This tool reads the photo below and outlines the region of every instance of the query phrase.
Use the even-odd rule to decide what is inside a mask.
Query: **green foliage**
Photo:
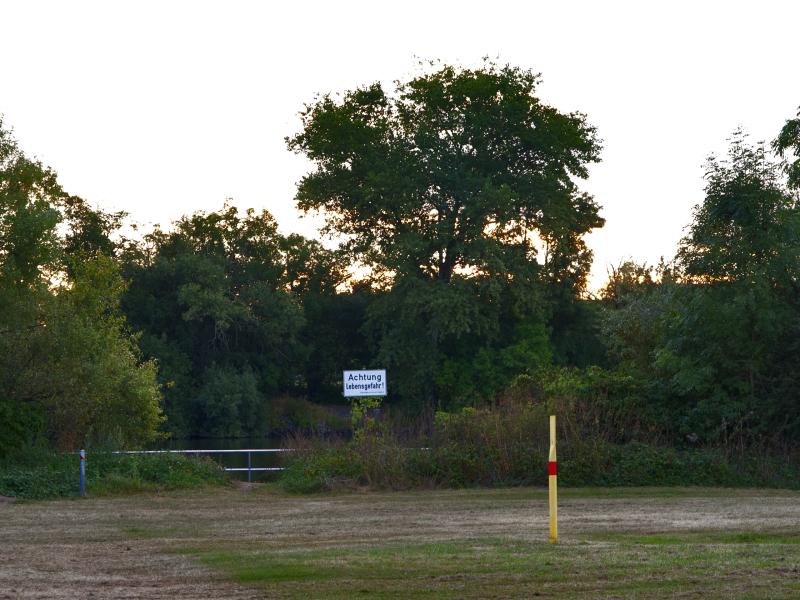
[[[277,232],[277,225],[269,213],[249,210],[242,217],[234,206],[226,206],[218,213],[197,213],[179,220],[170,234],[157,230],[146,238],[150,246],[128,254],[125,271],[132,282],[122,304],[133,325],[143,330],[141,343],[145,354],[160,361],[162,382],[167,386],[165,407],[173,432],[185,435],[253,435],[266,433],[267,397],[296,390],[307,353],[302,338],[304,324],[303,307],[291,289],[310,293],[331,287],[340,279],[332,254],[298,236],[282,237]]]
[[[341,375],[344,369],[360,369],[375,359],[362,329],[366,316],[367,309],[377,294],[366,285],[356,285],[350,291],[311,293],[301,297],[306,324],[302,333],[303,342],[308,351],[305,367],[305,387],[308,398],[316,402],[342,403]]]
[[[455,279],[448,283],[436,280],[409,280],[397,283],[391,291],[377,297],[368,307],[366,330],[378,349],[376,363],[404,376],[396,380],[392,388],[405,404],[418,410],[434,408],[448,409],[481,404],[493,399],[515,376],[549,364],[552,356],[548,334],[535,289],[529,289],[530,296],[522,300],[516,296],[521,291],[490,280]]]
[[[299,183],[297,198],[301,210],[325,210],[327,232],[347,235],[345,248],[352,260],[369,267],[371,281],[383,290],[368,307],[365,331],[381,365],[405,375],[395,387],[397,396],[408,406],[429,410],[489,401],[513,376],[549,363],[552,353],[543,333],[548,330],[547,316],[558,311],[565,323],[554,331],[554,338],[565,338],[579,319],[563,317],[584,288],[591,257],[582,237],[604,223],[592,198],[578,190],[575,179],[587,176],[586,165],[599,159],[599,141],[581,113],[563,114],[535,98],[538,76],[529,71],[487,63],[474,70],[444,66],[400,84],[391,96],[377,84],[345,93],[339,101],[326,94],[307,106],[302,115],[302,132],[287,141],[290,148],[309,157],[317,167]],[[420,383],[437,380],[437,390]]]
[[[90,256],[97,255],[115,256],[122,244],[115,241],[112,237],[122,227],[123,221],[127,214],[123,212],[109,213],[93,208],[84,200],[74,195],[63,199],[63,219],[69,227],[64,237],[64,251],[68,257]]]
[[[763,144],[751,145],[738,131],[726,156],[708,158],[705,192],[673,262],[653,268],[630,261],[614,269],[598,299],[586,298],[586,277],[592,259],[584,235],[603,224],[598,205],[577,186],[601,151],[595,130],[581,113],[564,114],[536,99],[538,74],[487,61],[476,70],[437,64],[388,93],[378,84],[314,100],[302,114],[302,129],[287,145],[316,165],[299,183],[296,200],[303,211],[323,210],[327,231],[346,241],[335,252],[299,235],[281,235],[271,214],[225,205],[219,212],[196,212],[135,242],[120,236],[125,213],[106,213],[63,191],[52,169],[26,157],[0,122],[0,457],[37,442],[65,449],[138,445],[156,438],[159,427],[177,435],[240,436],[295,429],[328,433],[343,425],[310,401],[341,402],[340,373],[345,368],[385,367],[393,383],[386,405],[425,420],[440,415],[419,443],[430,451],[407,450],[384,423],[363,421],[371,400],[353,407],[354,441],[308,468],[298,459],[297,487],[323,488],[340,468],[354,484],[387,487],[427,485],[493,485],[530,481],[529,462],[542,448],[522,440],[548,409],[558,413],[569,442],[566,458],[577,481],[645,481],[647,464],[656,465],[652,481],[671,482],[685,465],[716,481],[738,481],[714,448],[728,455],[752,447],[786,451],[800,439],[800,184],[800,119],[789,119],[771,147],[787,161],[775,163]],[[363,282],[349,280],[367,268]]]
[[[563,277],[567,276],[564,268],[586,250],[579,236],[602,223],[591,197],[578,193],[572,177],[586,177],[586,164],[597,161],[599,146],[594,130],[579,113],[563,114],[541,102],[534,96],[539,77],[532,72],[488,62],[475,71],[448,66],[397,85],[394,96],[387,95],[378,83],[345,93],[339,103],[327,94],[305,108],[302,132],[287,141],[290,148],[307,155],[318,167],[299,184],[297,199],[302,210],[325,209],[328,230],[352,236],[351,250],[367,265],[403,275],[425,275],[448,282],[459,269],[495,272],[506,270],[519,251],[536,252],[526,232],[535,231],[551,246],[547,262]]]
[[[586,299],[563,298],[553,302],[552,314],[549,321],[553,360],[556,365],[584,368],[591,366],[608,367],[606,340],[601,337],[602,315],[598,301]]]
[[[624,447],[609,448],[606,453],[608,460],[606,467],[596,479],[601,485],[614,486],[644,485],[657,486],[715,485],[719,486],[752,485],[755,481],[750,474],[742,473],[720,453],[711,451],[688,450],[680,451],[673,448],[655,447],[639,443],[632,443]],[[563,472],[571,472],[568,461],[564,467]],[[569,484],[569,476],[564,483]]]
[[[383,398],[374,396],[351,397],[351,423],[355,435],[358,435],[364,431],[370,429],[374,424],[374,420],[371,415],[372,412],[380,408]]]
[[[541,484],[545,482],[548,445],[547,416],[554,411],[559,416],[564,443],[575,452],[577,468],[587,477],[597,475],[586,466],[608,467],[598,459],[600,448],[610,448],[629,441],[644,429],[635,398],[635,389],[629,377],[600,370],[550,369],[518,378],[500,398],[500,404],[493,409],[468,407],[454,412],[437,412],[428,434],[410,437],[397,435],[389,422],[379,422],[359,430],[350,443],[342,445],[328,445],[321,442],[299,445],[292,458],[294,466],[289,488],[299,490],[298,480],[307,488],[318,490],[340,487],[364,486],[393,489],[439,486],[449,487]]]
[[[57,183],[55,173],[35,161],[26,158],[0,122],[0,388],[3,392],[3,411],[10,413],[9,424],[2,436],[2,452],[31,441],[41,434],[62,449],[97,443],[139,444],[154,438],[160,419],[160,392],[155,379],[155,363],[140,361],[136,337],[130,334],[117,306],[124,286],[115,260],[105,253],[99,234],[85,235],[79,224],[96,218],[105,224],[104,237],[119,223],[117,217],[89,209],[82,200],[67,196]],[[64,218],[63,236],[58,228]]]
[[[789,152],[794,156],[794,160],[785,164],[785,170],[787,175],[789,188],[800,189],[800,109],[798,109],[797,118],[787,120],[773,144],[773,148],[782,158]]]
[[[611,357],[623,370],[646,378],[664,333],[666,315],[675,314],[673,308],[678,309],[681,305],[675,297],[680,289],[663,268],[653,273],[644,266],[625,264],[613,275],[602,294],[607,309],[603,316],[602,329]],[[653,279],[661,279],[657,285]]]
[[[13,457],[5,460],[0,466],[0,494],[25,499],[43,499],[73,496],[77,496],[79,492],[79,459],[78,455],[56,454],[48,450],[32,448],[21,451],[17,448]]]
[[[543,406],[497,410],[466,408],[457,413],[437,413],[434,433],[430,441],[428,456],[416,458],[424,473],[439,485],[458,487],[480,485],[486,486],[540,484],[545,480],[539,465],[546,464],[547,454],[542,442],[546,437],[546,411]]]
[[[55,295],[44,291],[35,294],[39,300],[36,314],[29,317],[36,324],[24,328],[21,323],[0,338],[0,346],[9,348],[0,367],[5,386],[20,411],[32,410],[46,416],[46,436],[59,447],[69,449],[93,443],[140,444],[152,439],[161,420],[160,393],[155,381],[156,367],[154,363],[140,361],[135,338],[126,333],[124,320],[116,311],[116,299],[123,285],[112,260],[99,256],[76,266],[70,286],[61,288]],[[23,315],[20,309],[14,316]]]
[[[214,461],[206,457],[190,457],[172,454],[140,455],[119,455],[99,453],[90,453],[87,463],[87,486],[87,493],[96,495],[120,493],[135,491],[180,489],[225,484],[228,480],[223,469]]]
[[[513,379],[524,373],[532,373],[550,364],[552,353],[547,332],[541,320],[531,319],[527,322],[520,323],[505,346],[480,348],[473,356],[468,355],[445,359],[436,377],[438,393],[442,400],[441,405],[450,409],[466,406],[479,406],[484,404],[486,399],[495,398],[510,385]]]
[[[706,168],[706,195],[703,203],[694,209],[694,218],[687,236],[681,241],[677,257],[678,263],[687,277],[696,282],[747,281],[761,278],[794,291],[800,263],[800,208],[797,197],[787,191],[782,181],[780,165],[770,160],[763,144],[752,146],[746,143],[746,135],[736,132],[730,146],[727,159],[709,158]]]
[[[55,173],[38,161],[28,159],[19,148],[10,131],[4,128],[0,117],[0,276],[5,285],[20,288],[38,287],[42,285],[42,271],[53,271],[59,257],[59,244],[55,228],[60,219],[57,203],[67,196],[57,182]]]
[[[358,456],[341,444],[317,441],[310,441],[295,437],[291,445],[294,451],[287,457],[284,471],[281,472],[280,482],[283,489],[291,493],[313,493],[329,490],[342,484],[351,485],[359,479],[362,469]]]
[[[611,351],[621,369],[639,381],[648,404],[662,412],[663,429],[670,430],[672,443],[700,443],[742,448],[752,444],[780,446],[794,443],[800,434],[800,412],[797,407],[800,335],[800,208],[797,197],[785,189],[780,166],[769,159],[763,145],[750,146],[739,132],[733,139],[726,161],[712,156],[707,165],[705,201],[694,210],[694,220],[680,246],[674,267],[662,265],[655,271],[627,265],[606,288],[607,313],[604,327]]]
[[[143,455],[125,455],[100,452],[89,452],[86,467],[87,494],[94,495],[129,493],[134,491],[175,489],[224,484],[227,480],[224,472],[214,461],[171,454]],[[33,500],[79,496],[79,456],[75,454],[58,454],[43,448],[27,447],[0,461],[0,495],[4,495]]]
[[[430,487],[545,485],[549,445],[548,415],[558,415],[558,453],[560,482],[568,486],[653,486],[696,485],[800,487],[800,455],[767,451],[733,452],[724,448],[699,448],[675,444],[662,405],[651,405],[647,387],[627,373],[600,369],[551,368],[518,377],[500,397],[495,408],[465,408],[454,412],[437,411],[432,424],[418,428],[423,434],[409,436],[405,427],[395,427],[385,421],[363,429],[347,444],[330,444],[320,440],[298,444],[283,484],[292,492],[314,491],[365,486],[377,489],[402,489]]]
[[[630,299],[652,289],[658,277],[663,271],[664,267],[660,264],[657,273],[645,263],[641,264],[629,260],[623,262],[617,267],[610,266],[609,279],[600,291],[600,297],[605,303],[618,307]]]
[[[204,419],[202,433],[211,437],[240,437],[245,432],[259,431],[266,421],[266,412],[262,397],[258,390],[258,380],[250,369],[239,372],[229,367],[218,367],[212,364],[203,374],[203,380],[195,401],[197,408]]]
[[[406,489],[436,487],[543,485],[547,484],[548,442],[547,417],[551,410],[544,404],[496,409],[467,408],[455,413],[437,412],[432,435],[410,440],[396,436],[385,426],[365,429],[348,444],[325,443],[319,440],[298,445],[280,479],[283,488],[295,494],[362,487],[374,489]],[[559,429],[558,433],[559,481],[565,486],[733,486],[800,487],[800,457],[771,454],[730,456],[720,450],[678,448],[639,442],[627,431],[618,432],[619,415],[606,416],[600,410],[586,416],[584,409],[598,399],[597,390],[592,393],[562,375],[553,385],[554,398],[549,403],[558,404]],[[587,395],[585,401],[571,404],[563,399],[576,391]]]
[[[34,443],[42,435],[44,427],[43,414],[33,406],[5,399],[0,397],[0,421],[3,425],[0,429],[0,460],[17,449]]]

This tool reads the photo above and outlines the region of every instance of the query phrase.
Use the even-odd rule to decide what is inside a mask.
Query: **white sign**
[[[386,370],[360,370],[358,371],[344,371],[343,376],[344,397],[381,396],[387,396],[387,387]]]

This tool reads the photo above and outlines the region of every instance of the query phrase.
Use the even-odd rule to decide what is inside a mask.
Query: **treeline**
[[[773,447],[795,445],[800,438],[800,209],[797,170],[789,171],[788,188],[783,165],[772,160],[764,145],[749,146],[741,134],[735,134],[726,159],[711,158],[706,165],[705,201],[695,208],[692,221],[673,261],[654,268],[628,263],[616,270],[603,292],[605,305],[603,330],[613,368],[636,382],[641,412],[662,427],[672,441],[746,448],[755,443]],[[785,132],[794,130],[794,150],[799,150],[798,121],[790,121],[775,146],[776,152],[786,151]]]
[[[561,408],[600,406],[595,425],[610,442],[657,441],[672,445],[792,445],[800,434],[800,205],[800,119],[789,119],[771,149],[734,135],[728,156],[708,160],[705,193],[675,257],[655,267],[629,262],[612,270],[608,283],[596,297],[586,290],[592,258],[583,236],[604,223],[595,200],[578,187],[590,164],[600,159],[601,141],[583,113],[562,113],[536,99],[537,76],[526,70],[487,63],[475,70],[440,65],[387,93],[379,84],[313,100],[301,114],[300,132],[286,141],[290,149],[308,157],[316,167],[298,183],[297,204],[302,211],[321,211],[338,246],[334,251],[299,235],[281,235],[271,214],[225,205],[219,212],[193,214],[131,240],[123,214],[107,214],[60,190],[52,171],[22,155],[9,132],[0,127],[0,391],[0,449],[44,439],[59,446],[144,443],[160,432],[181,436],[244,436],[315,425],[312,403],[341,403],[341,370],[352,368],[386,367],[391,384],[387,405],[396,416],[434,424],[434,414],[512,403],[560,403]]]
[[[90,208],[82,199],[66,194],[57,182],[55,172],[24,156],[9,131],[0,124],[0,454],[43,440],[60,448],[74,448],[89,441],[106,444],[136,444],[151,440],[162,420],[156,361],[143,358],[118,304],[125,285],[109,236],[119,223],[119,215],[105,215]]]

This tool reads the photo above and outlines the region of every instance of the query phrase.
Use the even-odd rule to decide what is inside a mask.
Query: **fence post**
[[[82,449],[80,452],[80,481],[79,485],[80,491],[80,496],[85,498],[86,494],[85,467],[86,461],[86,451]]]
[[[251,481],[251,452],[248,451],[247,455],[248,473],[248,483],[252,482]]]
[[[549,524],[549,541],[554,544],[557,543],[558,535],[557,498],[557,464],[556,441],[556,416],[552,414],[549,418],[550,440],[549,460],[548,465],[549,501],[549,511],[550,515]]]

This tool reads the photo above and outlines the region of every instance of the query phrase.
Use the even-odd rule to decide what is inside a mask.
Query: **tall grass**
[[[428,433],[401,438],[389,422],[365,424],[348,442],[297,437],[289,443],[295,448],[279,481],[287,491],[302,493],[345,488],[400,489],[443,487],[542,485],[547,484],[548,434],[548,415],[554,408],[545,404],[512,402],[497,407],[481,409],[468,408],[456,413],[437,413],[432,423],[417,429]],[[715,448],[677,448],[640,441],[616,428],[625,421],[617,414],[611,427],[594,412],[575,402],[570,406],[563,404],[555,409],[560,415],[558,435],[559,481],[566,486],[672,486],[678,485],[800,487],[800,457],[762,454],[733,456]]]
[[[219,465],[209,459],[170,454],[127,455],[104,452],[89,452],[86,466],[86,482],[88,495],[102,495],[143,491],[162,490],[224,484],[227,480],[225,473]],[[11,496],[23,499],[45,499],[79,496],[79,458],[77,454],[63,454],[37,448],[29,448],[4,458],[0,465],[0,495]]]

